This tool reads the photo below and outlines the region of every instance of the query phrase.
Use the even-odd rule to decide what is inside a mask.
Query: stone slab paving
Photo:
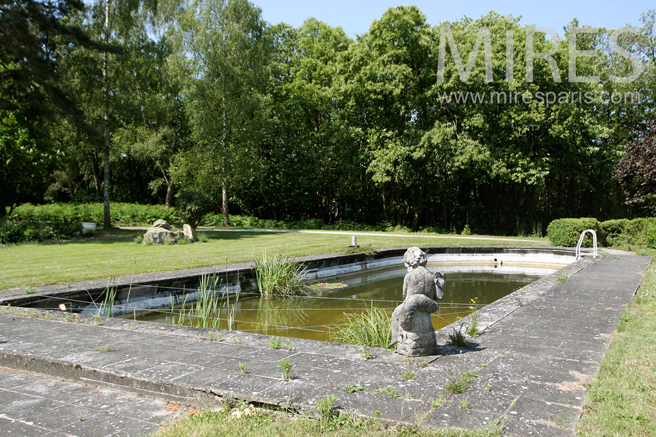
[[[157,430],[159,424],[176,417],[186,411],[186,407],[160,400],[93,386],[86,385],[41,375],[4,368],[0,368],[0,434],[10,436],[86,436],[90,437],[113,436],[142,436]]]
[[[71,316],[60,313],[0,307],[0,365],[188,405],[211,408],[220,404],[222,397],[240,398],[255,402],[312,410],[318,401],[333,394],[341,410],[390,421],[436,427],[476,428],[503,419],[505,435],[572,436],[586,397],[585,386],[597,372],[621,314],[633,296],[652,258],[631,256],[607,256],[595,261],[583,259],[478,311],[482,335],[470,339],[470,348],[440,346],[438,356],[406,359],[384,349],[370,349],[375,359],[363,360],[360,347],[296,339],[284,339],[279,349],[269,348],[270,336],[222,331],[220,341],[206,330],[127,320]],[[432,409],[431,400],[445,394],[445,386],[467,371],[475,371],[477,376],[464,393],[447,396],[439,409]],[[20,413],[21,408],[6,409],[27,394],[20,390],[0,399],[0,418]],[[70,405],[84,407],[88,404],[72,401],[64,393],[56,399],[61,412],[70,411]],[[281,364],[286,359],[293,364],[293,379],[283,381]],[[99,417],[97,429],[108,430],[117,424],[106,415]],[[438,332],[439,344],[444,345],[453,325]],[[559,282],[557,276],[567,274],[568,282]],[[73,422],[66,432],[77,432]],[[361,387],[360,391],[346,392],[352,387]],[[118,407],[110,413],[121,415]],[[56,415],[43,412],[51,420]]]

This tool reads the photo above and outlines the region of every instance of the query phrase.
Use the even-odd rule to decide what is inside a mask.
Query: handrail
[[[576,249],[576,260],[579,260],[581,256],[581,247],[586,233],[591,232],[593,236],[593,256],[595,259],[598,255],[597,244],[597,235],[595,231],[591,229],[587,229],[581,233]]]

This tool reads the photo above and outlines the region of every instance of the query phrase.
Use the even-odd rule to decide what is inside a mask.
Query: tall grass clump
[[[307,287],[304,282],[305,269],[302,265],[280,255],[275,255],[270,257],[263,253],[262,258],[255,260],[255,270],[257,285],[260,292],[263,296],[268,297],[272,295],[289,296],[301,294],[305,294]]]
[[[186,306],[189,295],[185,295],[183,305],[178,309],[176,308],[175,301],[171,296],[171,314],[170,312],[171,323],[179,325],[185,325],[204,328],[220,329],[221,319],[221,314],[224,310],[227,314],[227,320],[228,330],[233,330],[235,326],[235,318],[236,308],[239,298],[239,294],[236,295],[234,303],[231,304],[228,292],[223,300],[218,290],[220,283],[218,277],[203,275],[200,281],[199,287],[196,293],[196,301],[188,310]]]
[[[373,347],[387,348],[392,339],[391,322],[391,314],[387,311],[373,306],[359,313],[345,314],[343,320],[332,327],[334,339],[341,343]]]
[[[98,311],[98,314],[107,317],[111,317],[113,313],[113,309],[115,301],[118,288],[118,282],[115,281],[115,278],[112,277],[109,282],[105,290],[105,297],[104,301]]]

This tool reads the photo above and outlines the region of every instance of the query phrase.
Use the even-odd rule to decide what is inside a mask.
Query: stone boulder
[[[184,224],[182,230],[183,236],[189,240],[193,242],[197,241],[196,233],[194,229],[189,225],[188,224]]]
[[[161,228],[166,230],[171,231],[172,229],[171,225],[166,222],[166,221],[162,219],[159,219],[155,221],[152,227],[153,228]]]
[[[173,231],[171,225],[164,220],[160,220],[155,221],[152,227],[149,228],[144,235],[142,244],[155,244],[157,245],[166,244],[167,240],[172,242],[176,242],[181,239],[186,238],[191,241],[195,241],[195,231],[187,224],[184,225],[182,230]]]

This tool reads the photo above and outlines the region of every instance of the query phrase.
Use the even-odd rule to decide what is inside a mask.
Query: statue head
[[[425,266],[427,262],[426,254],[418,247],[411,247],[407,249],[404,255],[403,261],[405,266],[408,268],[416,268],[420,266]]]

